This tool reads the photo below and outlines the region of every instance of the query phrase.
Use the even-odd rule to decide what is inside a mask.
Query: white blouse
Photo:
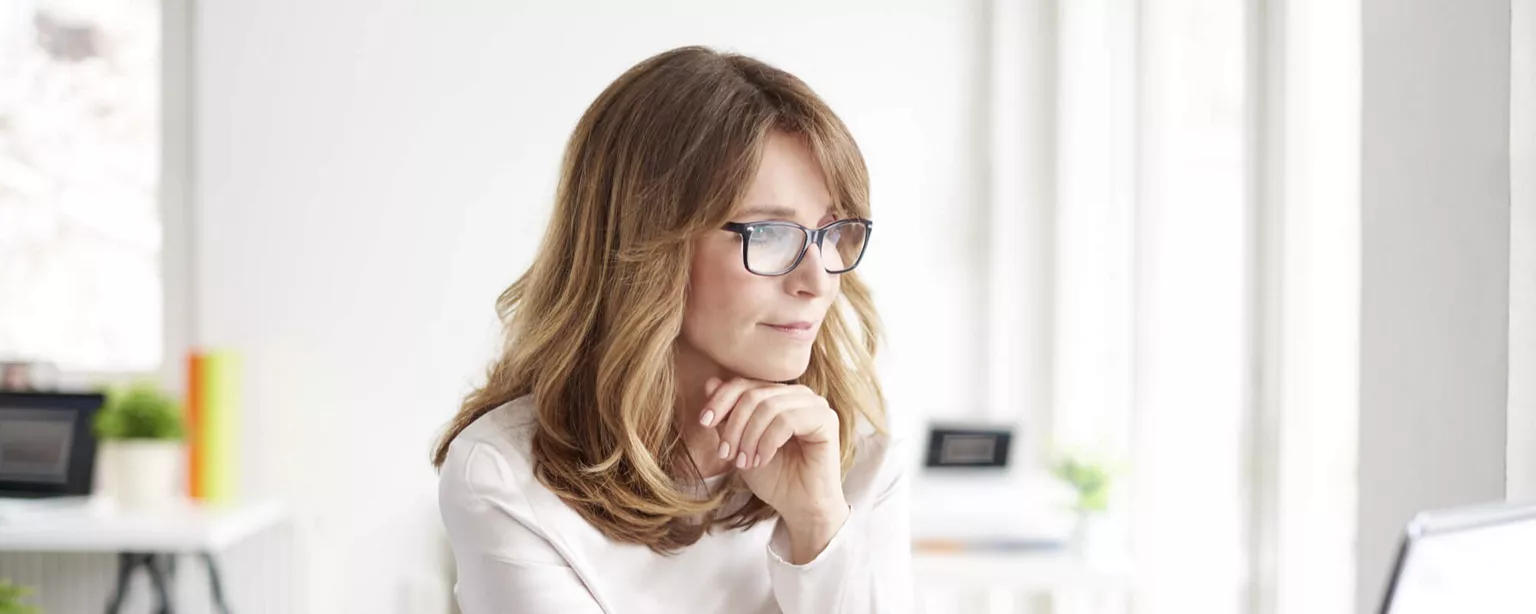
[[[611,614],[650,613],[841,614],[906,613],[914,610],[907,487],[902,457],[884,435],[861,435],[855,463],[843,485],[851,512],[846,523],[816,558],[803,566],[788,563],[789,539],[777,520],[762,522],[745,531],[717,529],[675,555],[660,555],[641,545],[611,541],[535,479],[529,453],[534,422],[532,398],[526,396],[488,412],[454,439],[440,474],[439,505],[457,564],[456,594],[463,614]]]

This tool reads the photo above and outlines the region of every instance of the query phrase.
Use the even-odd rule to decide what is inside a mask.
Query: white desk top
[[[271,502],[233,506],[228,508],[206,508],[190,503],[162,512],[137,515],[119,513],[101,502],[95,501],[12,514],[0,519],[0,551],[25,552],[219,552],[282,521],[287,515],[281,505]]]
[[[914,575],[919,584],[929,588],[976,590],[981,589],[1005,589],[1021,591],[1049,591],[1066,588],[1078,588],[1090,590],[1130,590],[1132,581],[1131,565],[1125,560],[1086,560],[1068,551],[1016,552],[962,552],[956,553],[916,550],[913,554]]]

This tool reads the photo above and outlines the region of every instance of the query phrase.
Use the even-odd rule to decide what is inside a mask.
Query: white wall
[[[546,218],[563,141],[588,102],[618,73],[649,54],[687,43],[719,45],[751,53],[798,74],[824,95],[855,131],[871,165],[879,233],[866,267],[892,335],[882,368],[893,411],[901,416],[971,414],[982,402],[985,238],[976,197],[980,115],[971,111],[979,55],[977,2],[857,2],[826,9],[812,2],[763,2],[729,9],[704,1],[649,4],[580,1],[555,8],[518,3],[381,0],[201,2],[196,10],[192,301],[197,317],[192,342],[241,349],[246,356],[245,493],[286,498],[311,526],[309,570],[313,612],[392,612],[399,578],[414,566],[444,560],[436,545],[435,478],[426,460],[430,441],[484,367],[496,337],[492,300],[529,263]]]
[[[1536,0],[1512,0],[1512,7],[1511,188],[1510,346],[1508,496],[1517,499],[1536,499]]]
[[[1357,611],[1373,611],[1395,543],[1405,522],[1419,509],[1502,499],[1505,487],[1507,316],[1509,288],[1509,0],[1365,0],[1363,5],[1361,353]]]
[[[1273,154],[1268,161],[1280,167],[1271,171],[1272,224],[1266,231],[1272,268],[1266,282],[1274,294],[1266,306],[1273,326],[1261,350],[1271,371],[1260,379],[1259,388],[1273,414],[1265,417],[1272,443],[1255,451],[1272,480],[1259,479],[1257,493],[1271,487],[1270,501],[1259,501],[1261,518],[1268,514],[1273,568],[1266,570],[1260,557],[1259,579],[1272,572],[1274,614],[1339,614],[1355,611],[1357,477],[1353,469],[1358,450],[1361,240],[1360,171],[1361,4],[1334,0],[1285,0],[1271,28],[1277,84],[1271,110],[1277,138],[1267,144]]]

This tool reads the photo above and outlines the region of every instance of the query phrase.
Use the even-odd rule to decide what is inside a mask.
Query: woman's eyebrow
[[[770,217],[790,219],[797,217],[798,213],[795,209],[787,207],[771,205],[757,205],[748,208],[738,214],[740,217],[747,217],[760,215]],[[831,212],[831,207],[826,207],[822,217]]]

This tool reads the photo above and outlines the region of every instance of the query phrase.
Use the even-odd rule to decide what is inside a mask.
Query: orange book
[[[206,444],[201,436],[201,428],[204,416],[204,401],[203,386],[204,382],[203,355],[197,352],[191,352],[188,356],[186,403],[186,448],[188,452],[187,465],[188,471],[187,480],[189,497],[195,500],[203,500],[206,496],[206,481],[203,474],[205,464]]]

